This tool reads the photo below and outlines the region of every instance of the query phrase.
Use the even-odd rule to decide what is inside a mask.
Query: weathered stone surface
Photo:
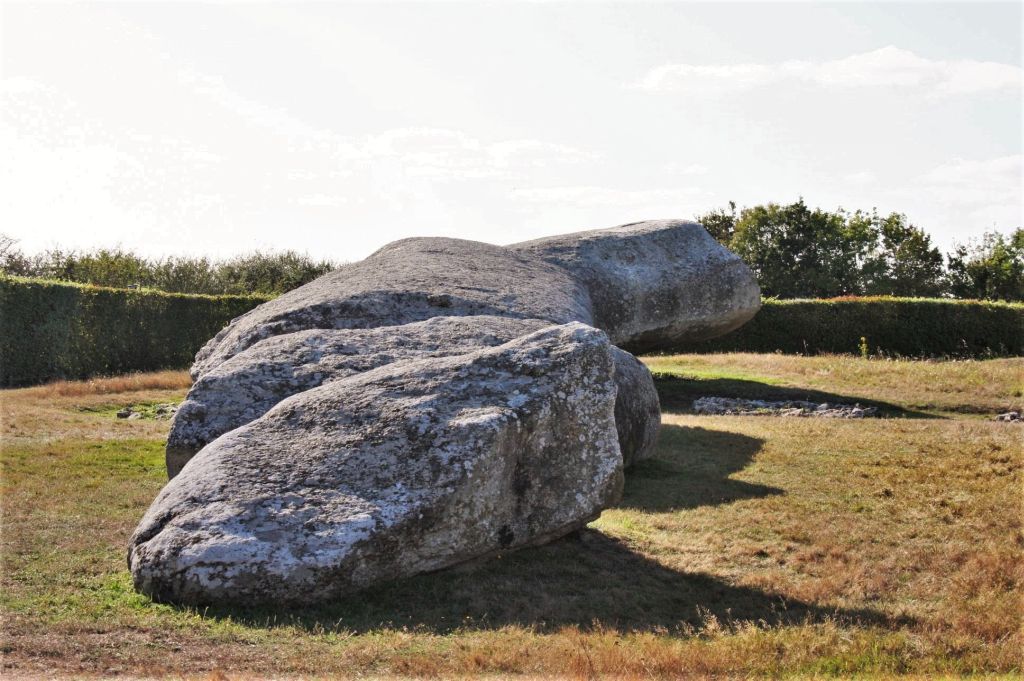
[[[615,379],[618,391],[615,406],[615,417],[619,443],[625,468],[631,467],[635,463],[653,456],[660,426],[660,401],[650,372],[645,365],[629,353],[612,346],[612,351],[615,368]]]
[[[635,223],[611,228],[552,237],[511,245],[511,249],[519,253],[532,255],[564,268],[586,287],[592,302],[593,325],[606,331],[614,344],[634,352],[671,348],[676,343],[715,337],[736,328],[754,316],[760,307],[760,291],[753,274],[739,258],[719,244],[698,223],[676,220],[662,220]]]
[[[362,261],[345,266],[258,307],[233,321],[199,351],[191,373],[194,379],[265,338],[308,329],[339,329],[396,326],[440,316],[494,315],[524,319],[540,319],[559,324],[571,321],[592,322],[588,292],[562,268],[499,246],[450,238],[409,238],[389,244]]]
[[[458,355],[501,344],[549,325],[546,321],[484,315],[471,317],[438,317],[422,322],[365,329],[311,329],[263,339],[202,374],[190,389],[187,399],[180,407],[168,437],[166,455],[168,474],[173,478],[195,453],[221,435],[258,418],[283,399],[318,386],[404,359]]]
[[[166,462],[169,477],[174,477],[200,449],[221,435],[257,419],[283,399],[315,387],[403,359],[459,355],[501,344],[551,324],[542,320],[477,316],[473,317],[441,317],[396,327],[334,330],[313,329],[264,339],[203,374],[190,389],[187,399],[179,407],[167,441]],[[658,396],[648,369],[631,354],[613,347],[617,394],[615,411],[621,449],[626,467],[652,454],[660,421]]]
[[[456,356],[403,360],[316,387],[287,398],[261,417],[209,443],[159,494],[130,541],[129,562],[137,589],[158,599],[189,603],[230,602],[318,603],[379,581],[441,568],[502,550],[546,541],[578,528],[620,497],[623,463],[617,442],[612,349],[604,333],[579,323],[546,328],[499,346]]]

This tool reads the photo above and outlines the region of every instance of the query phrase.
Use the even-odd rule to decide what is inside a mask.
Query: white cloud
[[[565,145],[527,139],[520,139],[495,143],[487,147],[487,153],[491,161],[498,167],[544,167],[553,163],[572,164],[598,159],[598,154],[584,151]]]
[[[289,137],[322,140],[331,136],[328,132],[309,125],[299,117],[294,115],[286,110],[271,106],[240,95],[225,85],[223,78],[217,75],[203,73],[190,68],[180,68],[176,74],[178,84],[190,90],[196,95],[214,103],[237,116],[242,123],[268,129],[279,135]]]
[[[187,161],[204,164],[211,164],[220,163],[224,160],[222,156],[205,150],[188,148],[184,148],[181,152],[182,158]]]
[[[653,205],[678,204],[684,206],[698,197],[708,194],[703,190],[696,188],[661,188],[637,190],[626,190],[597,186],[563,186],[555,187],[517,189],[512,193],[516,199],[532,203],[553,204],[567,204],[590,207],[601,206],[624,206],[640,208]]]
[[[133,211],[122,207],[117,200],[118,177],[138,164],[137,159],[102,145],[58,145],[40,144],[38,140],[17,136],[9,125],[1,125],[0,141],[6,160],[0,172],[0,181],[4,188],[0,201],[0,212],[3,216],[4,229],[19,237],[30,237],[34,242],[29,250],[57,245],[53,240],[57,230],[73,230],[85,236],[95,224],[115,225],[124,231],[138,226],[139,221]]]
[[[869,185],[874,183],[878,180],[876,176],[873,172],[867,171],[862,171],[848,174],[842,179],[847,183],[857,185]]]
[[[347,168],[355,165],[378,164],[387,166],[385,174],[438,180],[473,179],[505,176],[514,171],[589,160],[593,155],[570,147],[539,140],[519,139],[491,142],[478,139],[462,131],[428,127],[397,128],[359,137],[340,134],[333,130],[314,126],[289,111],[249,99],[231,89],[220,76],[182,67],[176,73],[177,82],[191,91],[223,108],[246,125],[261,128],[287,141],[289,151],[322,154],[324,149],[329,149],[333,162]]]
[[[218,115],[209,117],[211,134],[190,137],[140,121],[141,128],[109,125],[65,91],[25,79],[8,79],[0,95],[0,138],[6,153],[0,171],[5,190],[0,202],[5,221],[30,250],[53,245],[46,239],[57,238],[65,246],[76,247],[92,242],[123,243],[156,253],[194,247],[209,252],[237,250],[240,238],[252,245],[246,226],[257,221],[286,220],[314,227],[335,219],[339,223],[383,214],[416,216],[418,228],[440,231],[478,197],[504,195],[508,185],[519,185],[581,165],[597,156],[565,145],[534,139],[486,139],[455,130],[425,127],[392,129],[364,135],[349,135],[314,125],[287,111],[247,99],[228,89],[219,78],[181,71],[176,73],[186,95],[198,95]],[[405,222],[393,218],[392,232],[366,233],[368,245],[400,236]],[[199,238],[182,239],[174,235],[188,228]]]
[[[594,155],[563,145],[532,139],[518,139],[488,142],[456,130],[426,127],[396,128],[360,137],[341,135],[332,130],[313,126],[287,110],[266,105],[242,96],[230,88],[220,76],[183,68],[176,72],[177,82],[228,111],[246,124],[265,129],[287,140],[292,151],[313,151],[325,148],[332,148],[336,162],[348,165],[358,163],[385,163],[400,174],[437,180],[482,178],[503,176],[512,171],[591,160]]]
[[[677,92],[692,94],[727,94],[775,84],[802,83],[828,88],[860,88],[875,87],[908,89],[944,96],[991,91],[1010,91],[1020,89],[1024,73],[1018,65],[974,60],[932,60],[892,45],[872,51],[834,60],[820,61],[793,60],[774,64],[699,65],[691,64],[668,64],[652,69],[634,86],[643,90]]]
[[[916,192],[941,205],[953,205],[975,211],[987,212],[994,206],[1005,206],[1003,213],[1016,211],[1019,220],[1023,189],[1022,154],[989,159],[977,160],[956,159],[942,164],[923,174],[912,183],[909,192]]]
[[[956,159],[942,164],[923,175],[922,179],[932,184],[961,186],[965,183],[972,184],[983,184],[1000,190],[1014,188],[1019,192],[1022,169],[1022,155],[1019,154],[983,160],[974,160]]]
[[[664,166],[664,171],[669,174],[691,176],[702,176],[708,174],[709,168],[705,165],[693,163],[689,164],[674,162],[670,162]]]
[[[1024,165],[1021,154],[985,159],[951,159],[913,177],[864,187],[860,205],[876,205],[887,210],[895,210],[907,214],[913,222],[928,231],[943,248],[993,229],[1005,231],[1022,226],[1022,207],[1024,203]]]
[[[439,179],[465,179],[510,176],[517,172],[565,164],[575,164],[596,158],[595,155],[564,145],[529,139],[517,139],[494,142],[486,142],[459,131],[434,128],[399,128],[356,139],[347,138],[341,146],[342,154],[352,160],[379,162],[389,161],[395,163],[409,175]]]
[[[641,89],[652,91],[675,91],[689,93],[725,93],[770,84],[778,79],[778,73],[771,67],[757,64],[715,65],[668,64],[651,69],[635,86]]]
[[[0,79],[0,93],[7,95],[38,92],[47,90],[46,86],[32,79],[20,76],[6,78]]]
[[[342,196],[323,194],[312,194],[298,197],[295,201],[296,205],[315,207],[336,207],[350,202],[346,197]]]

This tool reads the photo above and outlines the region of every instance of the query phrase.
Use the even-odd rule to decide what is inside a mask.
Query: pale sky
[[[812,206],[904,212],[943,248],[991,229],[1010,230],[1022,224],[1022,12],[1020,3],[573,4],[495,2],[447,4],[2,4],[1,230],[30,252],[58,245],[77,249],[119,245],[148,255],[201,254],[223,257],[257,249],[293,249],[340,261],[360,259],[388,241],[409,236],[444,235],[500,243],[653,218],[689,218],[734,199],[740,206],[803,197]]]

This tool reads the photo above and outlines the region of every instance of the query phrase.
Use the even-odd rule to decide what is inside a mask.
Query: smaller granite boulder
[[[612,350],[615,367],[615,378],[618,392],[615,407],[615,416],[619,442],[624,464],[627,468],[638,462],[653,456],[661,423],[660,401],[650,370],[633,355],[613,346]]]

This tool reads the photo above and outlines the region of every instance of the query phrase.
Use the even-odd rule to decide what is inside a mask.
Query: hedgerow
[[[55,379],[74,379],[129,372],[188,367],[200,347],[230,321],[268,299],[262,296],[208,295],[186,295],[143,289],[118,289],[18,277],[0,276],[0,385],[13,386],[33,384]]]
[[[118,289],[0,275],[0,386],[30,385],[56,379],[76,379],[130,372],[189,367],[198,349],[234,318],[269,299],[265,296],[189,295],[142,289]],[[838,353],[914,357],[972,357],[1024,355],[1024,304],[957,300],[875,297],[820,300],[766,300],[758,314],[740,329],[711,341],[681,344],[669,350],[677,352],[780,352],[790,354]]]
[[[735,331],[710,341],[681,344],[672,350],[679,352],[779,352],[789,354],[837,353],[913,357],[972,357],[1024,355],[1024,304],[986,301],[881,297],[846,297],[824,300],[765,300],[759,313],[749,322]]]

